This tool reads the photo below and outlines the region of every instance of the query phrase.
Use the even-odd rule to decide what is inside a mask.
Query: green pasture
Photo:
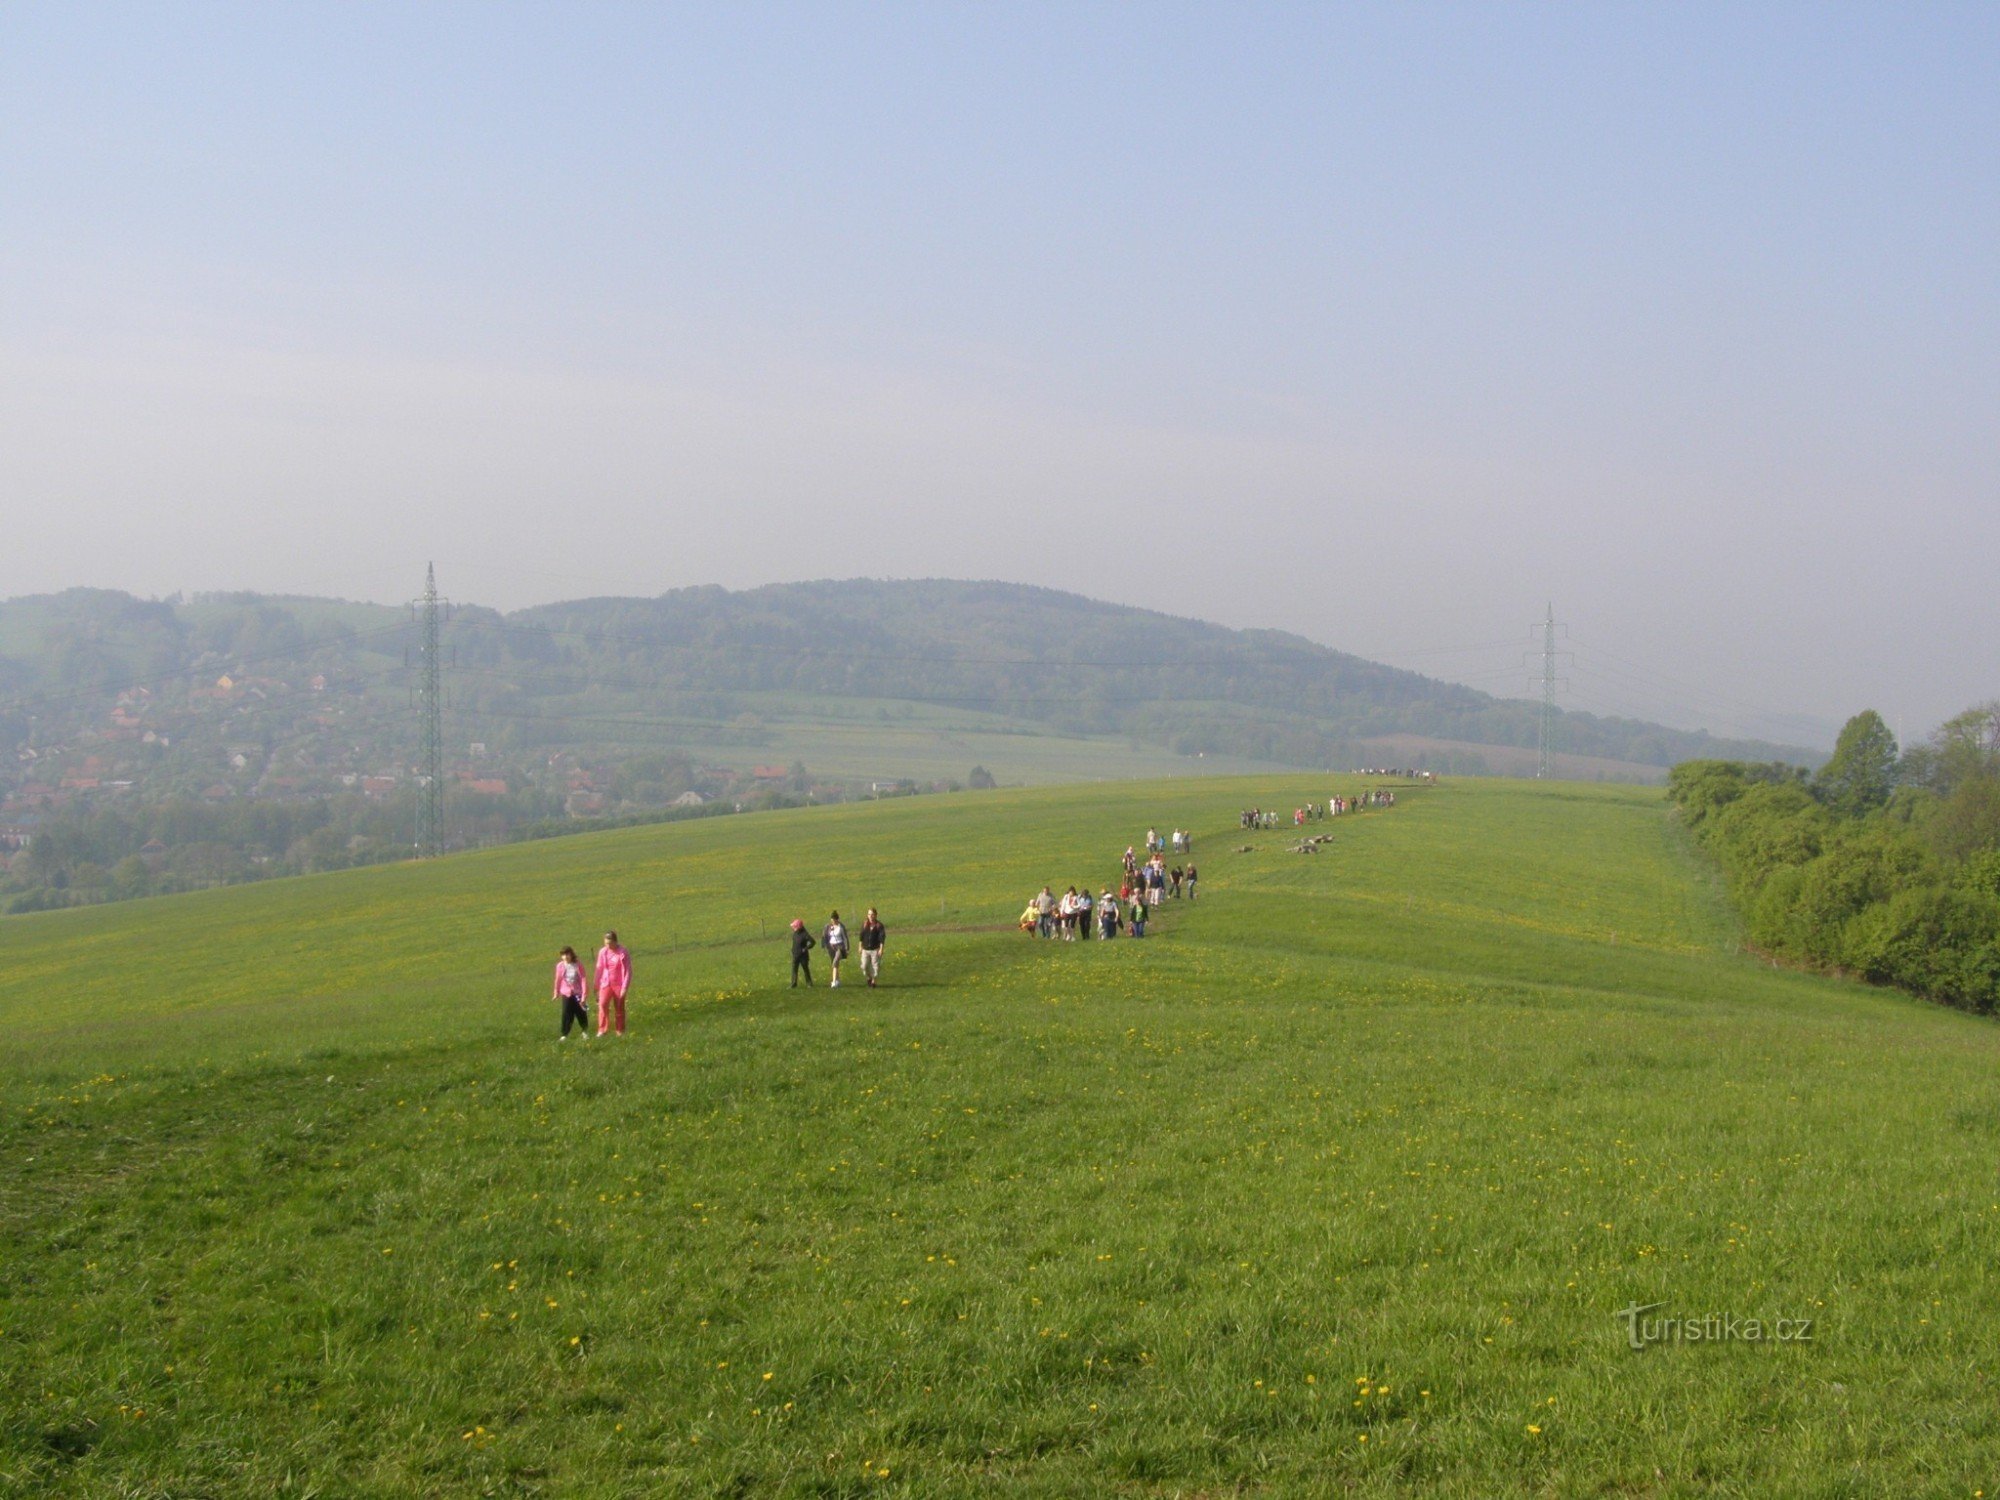
[[[2000,1032],[1989,1022],[1745,956],[1712,881],[1651,789],[1484,781],[1402,790],[1399,807],[1312,825],[1323,851],[1235,827],[1246,802],[1286,807],[1356,782],[1296,776],[1045,788],[701,820],[0,923],[0,1493],[100,1496],[717,1495],[1998,1495]],[[1100,884],[1150,825],[1194,830],[1201,900],[1170,907],[1143,942],[1046,944],[1011,927],[1042,882]],[[588,952],[608,924],[627,937],[637,969],[628,1039],[557,1043],[548,969],[561,942]],[[782,927],[877,905],[891,931],[884,989],[788,989]],[[1618,1310],[1651,1304],[1681,1335],[1634,1350]]]
[[[662,721],[649,733],[698,759],[728,765],[804,763],[814,775],[832,780],[869,779],[964,780],[976,764],[1009,786],[1081,781],[1281,773],[1285,767],[1244,757],[1189,758],[1161,745],[1118,736],[1065,733],[1047,725],[959,706],[768,692],[731,694],[732,704],[758,719],[759,739],[748,746],[731,725],[702,720]],[[1188,712],[1210,711],[1213,705],[1190,704]],[[596,732],[610,732],[610,725],[596,724]]]

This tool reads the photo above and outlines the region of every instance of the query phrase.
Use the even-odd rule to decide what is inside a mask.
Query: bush
[[[1833,820],[1800,785],[1767,783],[1750,787],[1713,817],[1711,837],[1731,879],[1753,893],[1771,871],[1779,867],[1803,865],[1820,855]]]
[[[1846,944],[1851,964],[1876,982],[1896,984],[1964,1008],[1990,1014],[2000,1002],[2000,899],[1960,886],[1933,886],[1905,890],[1855,917]]]
[[[1981,1014],[2000,1010],[2000,779],[1968,772],[1943,787],[1906,786],[1884,793],[1879,773],[1887,750],[1871,741],[1859,787],[1825,774],[1809,788],[1794,768],[1709,760],[1674,767],[1668,789],[1694,834],[1712,848],[1722,865],[1752,941],[1769,951],[1825,967],[1837,967]]]

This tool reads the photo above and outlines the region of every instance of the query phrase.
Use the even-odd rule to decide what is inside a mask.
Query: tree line
[[[1986,1015],[2000,1009],[2000,702],[1970,709],[1943,724],[1923,743],[1903,752],[1880,714],[1866,710],[1847,721],[1832,757],[1817,773],[1779,762],[1692,760],[1672,768],[1667,792],[1696,838],[1716,856],[1752,942],[1769,953],[1822,969],[1849,973]]]

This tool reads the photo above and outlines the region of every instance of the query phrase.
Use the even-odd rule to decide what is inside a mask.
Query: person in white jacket
[[[848,951],[848,934],[837,911],[833,911],[822,935],[822,946],[827,958],[831,972],[830,987],[840,987],[840,966]]]

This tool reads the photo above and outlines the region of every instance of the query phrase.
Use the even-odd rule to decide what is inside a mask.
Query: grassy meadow
[[[1356,782],[1299,776],[1048,788],[815,809],[633,829],[398,866],[0,921],[0,1493],[65,1495],[2000,1495],[1999,1029],[1987,1021],[1743,956],[1713,881],[1653,789],[1475,781],[1401,791],[1401,806],[1326,822],[1321,854],[1291,854],[1294,831],[1240,832],[1238,807],[1292,804]],[[1202,898],[1170,907],[1145,940],[1073,945],[1024,938],[1011,921],[1042,882],[1100,884],[1150,825],[1194,830]],[[630,1037],[557,1043],[548,969],[563,941],[588,953],[611,924],[634,951]],[[891,931],[883,988],[789,989],[782,929],[877,905]],[[1810,1320],[1810,1337],[1630,1342],[1619,1309],[1652,1304],[1648,1318]]]

